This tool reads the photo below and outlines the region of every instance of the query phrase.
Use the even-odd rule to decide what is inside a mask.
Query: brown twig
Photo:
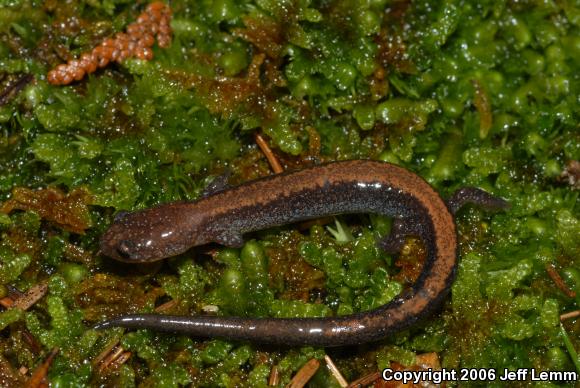
[[[13,301],[12,308],[19,308],[23,310],[27,310],[28,309],[45,296],[48,290],[48,286],[46,282],[42,282],[42,283],[32,286],[27,292],[22,295],[18,297]]]
[[[122,365],[123,364],[128,361],[128,359],[132,356],[132,352],[128,351],[127,351],[123,353],[112,362],[111,362],[107,368],[108,369],[115,369]]]
[[[105,347],[101,353],[95,357],[95,358],[92,362],[92,366],[96,366],[102,362],[111,352],[119,343],[119,339],[117,338],[113,338]]]
[[[117,360],[125,351],[121,346],[117,346],[111,353],[109,353],[107,357],[106,356],[98,367],[99,373],[101,373]]]
[[[29,345],[31,349],[30,349],[35,355],[40,353],[42,349],[42,346],[29,330],[26,328],[22,328],[21,331],[22,339]]]
[[[374,372],[370,374],[362,377],[352,382],[347,386],[350,388],[360,388],[365,387],[374,383],[381,377],[381,373],[379,372]]]
[[[475,89],[474,104],[479,114],[480,118],[480,129],[479,134],[482,139],[486,138],[492,126],[492,115],[491,104],[490,99],[486,91],[479,80],[473,80],[472,83]]]
[[[580,310],[577,310],[573,311],[560,315],[560,320],[562,321],[573,318],[580,317]]]
[[[269,146],[263,137],[259,133],[255,133],[255,140],[259,147],[266,157],[274,173],[278,174],[284,171],[284,170],[278,160]]]
[[[6,286],[9,292],[9,296],[13,299],[15,299],[23,295],[24,293],[14,286],[10,285],[8,285]]]
[[[559,289],[570,298],[575,298],[576,296],[576,292],[572,290],[570,290],[555,268],[552,264],[546,264],[545,268],[547,272],[550,277],[554,282]]]
[[[0,305],[8,309],[13,307],[14,302],[15,300],[23,296],[25,294],[15,287],[10,285],[7,285],[8,293],[8,295],[0,300]]]
[[[348,386],[348,384],[346,380],[340,372],[332,360],[328,355],[325,355],[325,359],[327,366],[331,373],[335,378],[340,386],[344,388]]]
[[[277,366],[278,365],[274,365],[271,370],[268,381],[268,386],[276,386],[279,384],[280,378],[279,370]]]
[[[99,373],[102,373],[122,355],[125,351],[122,346],[120,346],[116,348],[103,360],[99,366]]]
[[[36,388],[40,387],[43,383],[43,381],[47,374],[50,366],[60,350],[56,347],[52,349],[52,350],[44,362],[39,365],[34,371],[32,375],[25,385],[28,388]]]
[[[14,301],[10,296],[8,296],[1,299],[0,300],[0,305],[8,309],[13,307]]]
[[[156,312],[163,312],[169,310],[174,307],[178,304],[177,300],[173,299],[169,301],[162,304],[158,306],[153,310]]]
[[[34,79],[33,75],[29,74],[25,74],[17,80],[5,88],[0,94],[0,107],[6,104],[10,101],[10,97],[17,94],[20,91]]]
[[[320,366],[320,362],[315,359],[311,359],[302,367],[290,381],[286,388],[300,388],[304,387],[316,372]]]
[[[103,350],[92,362],[93,366],[97,367],[99,373],[102,373],[108,369],[116,368],[124,363],[131,357],[132,353],[123,349],[119,344],[119,339],[115,338],[107,344]]]

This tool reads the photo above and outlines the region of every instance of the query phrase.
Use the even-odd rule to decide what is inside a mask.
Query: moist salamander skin
[[[222,191],[193,202],[172,203],[132,213],[120,214],[101,240],[101,251],[112,258],[131,263],[154,261],[185,252],[191,247],[213,242],[232,247],[242,246],[244,233],[323,216],[350,213],[374,213],[395,217],[392,234],[377,243],[387,251],[397,251],[406,235],[414,235],[422,240],[428,252],[421,274],[413,286],[389,303],[371,311],[344,316],[324,318],[252,318],[201,316],[173,316],[150,314],[127,315],[100,323],[97,328],[117,326],[165,331],[204,337],[217,337],[273,344],[331,346],[353,345],[381,339],[392,333],[408,327],[432,312],[446,296],[454,279],[457,265],[457,238],[453,213],[467,202],[479,204],[488,209],[506,208],[506,202],[475,188],[462,188],[446,203],[432,187],[417,175],[401,167],[383,162],[354,160],[327,164],[265,178]]]

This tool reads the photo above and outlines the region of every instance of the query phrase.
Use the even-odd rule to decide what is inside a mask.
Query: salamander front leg
[[[216,177],[208,184],[201,194],[201,197],[204,198],[226,190],[232,187],[229,184],[229,180],[231,176],[231,169],[227,169],[224,174]]]
[[[397,218],[393,221],[390,234],[382,238],[378,243],[379,247],[389,254],[398,254],[404,245],[406,236],[411,235],[416,235],[417,233],[408,221],[408,220],[401,218]]]

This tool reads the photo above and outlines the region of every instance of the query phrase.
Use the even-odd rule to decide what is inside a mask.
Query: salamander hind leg
[[[447,201],[448,206],[452,214],[456,214],[458,210],[467,204],[474,204],[479,206],[486,210],[507,210],[511,205],[503,199],[492,195],[480,189],[472,187],[466,187],[457,190]]]
[[[396,218],[393,222],[390,234],[384,237],[380,240],[378,242],[379,247],[389,254],[398,254],[404,245],[406,236],[411,235],[415,235],[417,234],[412,225],[408,220],[401,218]]]

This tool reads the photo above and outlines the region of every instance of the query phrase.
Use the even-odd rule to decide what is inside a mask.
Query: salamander
[[[115,259],[130,263],[149,262],[180,254],[192,247],[214,242],[230,247],[242,247],[245,233],[324,216],[351,213],[374,213],[394,217],[391,234],[377,242],[386,252],[397,253],[408,235],[421,238],[427,252],[422,271],[415,283],[390,302],[374,310],[343,316],[319,318],[260,318],[205,316],[179,316],[148,314],[137,314],[118,317],[98,324],[98,329],[116,326],[172,332],[201,337],[214,337],[293,346],[310,345],[327,347],[359,344],[378,340],[411,326],[434,311],[446,296],[455,277],[458,259],[458,247],[454,213],[466,203],[474,203],[491,210],[508,208],[507,202],[476,188],[464,188],[457,191],[447,202],[421,177],[397,165],[369,160],[351,160],[331,163],[271,176],[226,189],[214,188],[213,193],[193,202],[176,202],[130,213],[121,213],[102,237],[100,245],[102,253]]]

